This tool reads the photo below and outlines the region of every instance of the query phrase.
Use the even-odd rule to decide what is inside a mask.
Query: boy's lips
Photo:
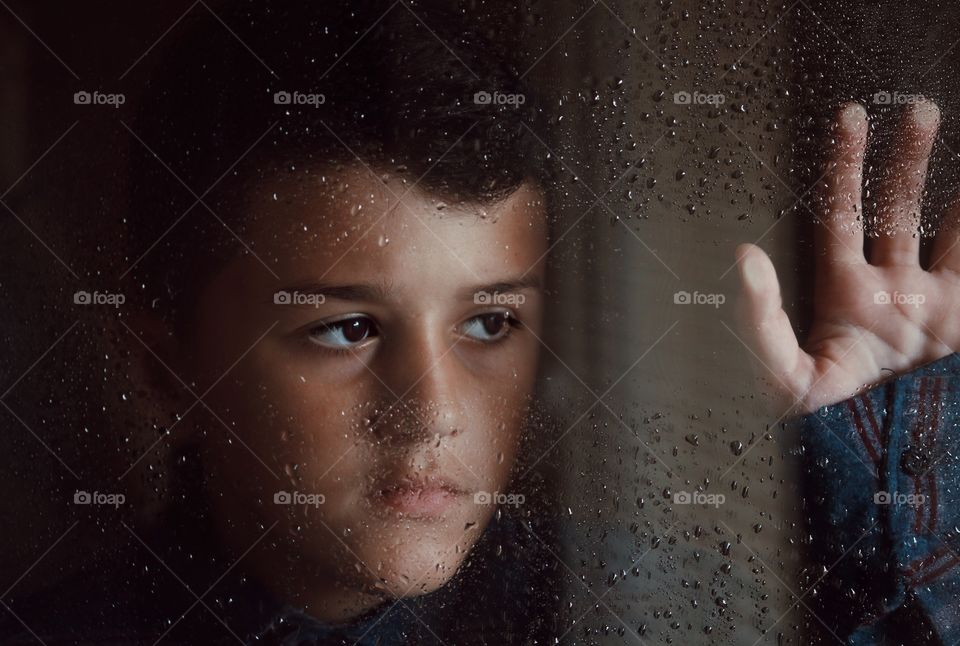
[[[416,517],[432,517],[439,516],[450,507],[461,500],[468,492],[461,486],[449,479],[438,475],[425,475],[420,474],[412,476],[408,475],[386,481],[386,483],[374,492],[373,498],[376,503],[409,516]]]

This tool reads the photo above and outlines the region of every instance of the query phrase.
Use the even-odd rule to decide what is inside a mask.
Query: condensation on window
[[[862,103],[870,118],[863,212],[858,221],[876,228],[874,186],[893,170],[886,160],[904,110],[927,99],[940,106],[940,129],[915,234],[928,242],[954,195],[956,11],[948,4],[632,1],[400,2],[336,6],[211,2],[52,8],[11,1],[0,16],[2,58],[0,187],[2,330],[8,351],[2,366],[3,486],[0,632],[5,640],[159,643],[367,643],[774,644],[833,643],[847,614],[866,612],[863,589],[822,562],[833,538],[810,520],[824,500],[812,493],[804,439],[788,415],[772,414],[753,365],[758,358],[737,317],[740,287],[735,247],[750,242],[767,252],[777,269],[785,310],[802,340],[814,317],[815,228],[836,110],[847,101]],[[910,638],[921,644],[929,632],[919,619]]]

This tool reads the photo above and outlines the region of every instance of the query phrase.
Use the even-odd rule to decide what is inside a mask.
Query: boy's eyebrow
[[[490,294],[497,293],[512,293],[521,291],[525,289],[529,289],[539,291],[543,290],[540,278],[535,276],[529,277],[522,277],[515,279],[509,279],[490,284],[480,285],[467,289],[462,292],[464,298],[473,299],[478,292],[485,292]]]
[[[276,291],[275,295],[282,293],[308,295],[321,295],[325,298],[350,301],[387,301],[392,290],[389,284],[384,282],[341,285],[322,283],[310,283],[287,287]],[[533,276],[502,280],[494,283],[479,285],[462,290],[462,299],[474,299],[477,293],[483,292],[490,293],[512,293],[521,291],[525,289],[542,290],[540,277]],[[275,299],[274,303],[282,302]]]
[[[324,283],[316,283],[302,284],[284,288],[277,292],[283,292],[313,295],[321,295],[325,298],[332,298],[340,300],[367,301],[384,301],[389,299],[390,287],[387,283],[379,282],[375,283],[365,283],[346,285],[340,285]]]

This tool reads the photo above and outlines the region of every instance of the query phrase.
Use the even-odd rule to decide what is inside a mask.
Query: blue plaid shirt
[[[805,508],[811,531],[811,552],[822,566],[811,574],[810,583],[818,600],[812,608],[823,626],[848,644],[940,643],[960,645],[960,491],[960,354],[955,353],[877,386],[854,398],[822,408],[800,419],[806,474]]]

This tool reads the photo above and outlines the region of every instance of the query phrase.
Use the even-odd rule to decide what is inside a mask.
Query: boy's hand
[[[947,355],[960,348],[960,203],[951,207],[942,220],[933,247],[929,270],[919,265],[919,213],[926,172],[939,121],[939,111],[932,102],[923,101],[905,108],[890,156],[881,171],[882,177],[863,186],[863,164],[868,128],[866,111],[860,104],[846,104],[839,112],[819,202],[820,220],[816,234],[816,272],[813,323],[805,345],[801,348],[783,307],[776,273],[768,256],[756,245],[742,244],[736,250],[743,291],[740,305],[741,327],[757,361],[761,382],[779,412],[806,413],[845,399],[889,376],[891,371],[904,372]],[[864,195],[876,208],[876,237],[870,237],[869,263],[863,252],[862,199]]]

